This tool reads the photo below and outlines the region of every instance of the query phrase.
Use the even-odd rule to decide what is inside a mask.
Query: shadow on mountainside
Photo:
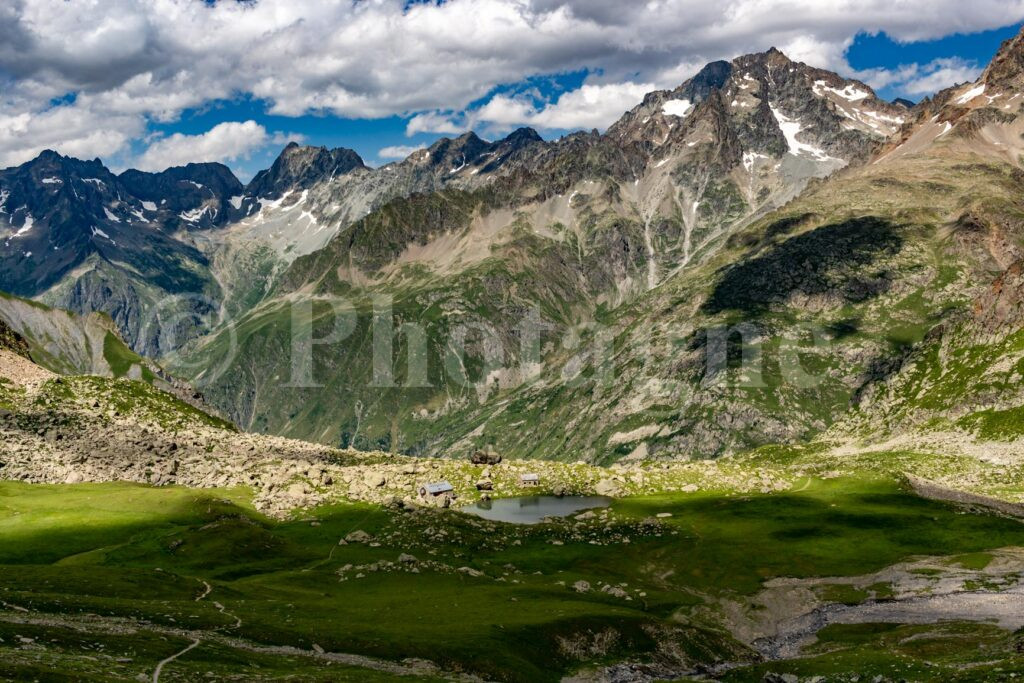
[[[768,247],[753,257],[722,269],[717,283],[702,309],[705,313],[713,314],[730,310],[753,314],[763,313],[774,305],[783,304],[794,295],[836,297],[846,302],[858,302],[877,296],[888,290],[891,281],[886,273],[870,271],[869,267],[879,259],[899,252],[903,244],[897,225],[876,217],[862,217],[820,227]]]

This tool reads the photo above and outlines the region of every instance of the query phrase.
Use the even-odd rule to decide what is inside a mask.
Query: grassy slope
[[[628,498],[614,503],[611,521],[577,530],[564,523],[522,527],[481,523],[446,510],[409,515],[361,505],[335,505],[294,521],[272,522],[251,512],[244,491],[197,491],[116,484],[64,486],[0,485],[0,598],[9,606],[0,620],[0,676],[69,675],[87,670],[120,681],[151,670],[155,662],[188,645],[188,637],[169,637],[165,629],[196,630],[204,643],[166,668],[167,680],[180,680],[211,672],[274,680],[287,672],[301,680],[338,680],[343,674],[310,658],[257,658],[217,640],[216,632],[255,642],[364,654],[395,660],[405,657],[426,657],[449,669],[471,671],[502,680],[551,680],[581,665],[677,646],[690,662],[747,659],[743,646],[685,616],[692,607],[721,596],[750,595],[772,576],[843,576],[873,571],[915,554],[956,555],[1024,543],[1024,525],[980,514],[960,514],[947,506],[914,497],[884,480],[814,480],[800,493],[742,496],[725,493]],[[893,674],[892,665],[923,667],[929,653],[900,646],[883,655],[864,646],[864,634],[835,633],[847,657],[770,665],[767,669],[822,672],[839,669]],[[9,617],[84,614],[147,620],[132,637],[94,637],[57,625],[30,627],[11,622]],[[402,551],[438,565],[421,564],[421,571],[359,569],[381,560],[393,562]],[[631,601],[599,592],[577,593],[566,587],[576,581],[623,586]],[[338,539],[359,528],[375,535],[381,545],[338,544]],[[972,639],[1004,643],[1006,633],[966,626]],[[95,653],[133,660],[120,663],[82,658],[84,640]],[[645,527],[640,521],[666,511],[673,515],[657,527]],[[39,639],[46,652],[19,644],[16,635]],[[480,578],[452,571],[464,565],[485,572]],[[571,655],[573,643],[585,643],[585,662]],[[1024,664],[1004,653],[1002,667],[1021,668]],[[969,656],[969,643],[942,661]],[[204,580],[214,589],[200,602]],[[604,645],[596,634],[615,633]]]
[[[426,323],[431,388],[370,388],[368,291],[343,287],[335,270],[311,287],[352,297],[364,310],[359,329],[342,343],[316,348],[316,377],[325,387],[306,391],[287,387],[290,322],[287,308],[268,304],[242,320],[235,362],[206,391],[215,403],[232,406],[250,427],[330,443],[404,451],[462,453],[489,441],[511,456],[608,463],[630,454],[639,442],[608,444],[613,435],[656,424],[660,433],[645,439],[649,452],[667,456],[712,457],[766,443],[812,439],[845,415],[860,386],[920,342],[934,325],[969,307],[972,297],[1002,270],[1001,259],[1024,241],[1021,177],[1008,164],[978,155],[949,139],[922,155],[858,169],[812,188],[796,200],[715,245],[714,256],[673,276],[650,294],[626,305],[579,309],[571,305],[608,288],[607,280],[580,284],[562,273],[600,273],[588,260],[623,246],[600,242],[603,232],[634,237],[635,225],[602,232],[600,216],[584,232],[589,242],[579,246],[571,235],[562,243],[526,234],[460,275],[427,280],[413,267],[395,276],[382,288],[396,295],[396,326],[409,320]],[[575,353],[561,347],[563,329],[544,337],[546,372],[524,387],[478,393],[442,377],[443,343],[455,322],[480,318],[498,327],[512,367],[518,343],[510,327],[532,301],[540,304],[544,318],[562,324],[592,317],[615,332],[614,381],[603,385],[589,380],[595,369],[584,364],[584,382],[565,383],[560,374]],[[704,383],[704,327],[750,323],[766,334],[762,387],[742,386],[737,371],[718,383]],[[781,378],[777,349],[780,336],[798,334],[804,325],[827,331],[831,349],[801,354],[804,367],[819,371],[825,381],[811,388],[797,388]],[[213,336],[199,351],[203,368],[227,355],[230,334]],[[400,336],[395,348],[397,382],[404,382],[404,341]],[[299,263],[292,274],[302,282],[312,258]],[[318,333],[329,333],[334,321],[324,313]],[[715,415],[733,414],[739,421],[725,425]],[[735,340],[729,357],[740,355]]]
[[[114,324],[109,317],[101,313],[83,316],[47,306],[41,303],[0,292],[0,316],[6,306],[19,322],[17,332],[27,341],[29,354],[33,361],[57,373],[78,374],[96,374],[124,378],[136,368],[137,378],[151,384],[156,378],[153,363],[130,349],[116,333]]]

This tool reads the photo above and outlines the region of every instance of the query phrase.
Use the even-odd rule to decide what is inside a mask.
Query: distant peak
[[[256,196],[265,197],[279,197],[288,189],[305,189],[321,181],[365,167],[363,160],[355,151],[347,148],[337,148],[329,150],[325,147],[307,146],[291,141],[286,146],[270,168],[259,172],[249,184],[247,191]]]
[[[429,151],[444,150],[461,150],[470,147],[481,147],[487,144],[473,131],[469,131],[455,138],[451,138],[443,137],[439,139],[429,147]]]
[[[504,140],[508,142],[519,144],[527,143],[528,142],[543,141],[543,139],[535,129],[528,127],[521,127],[509,134]]]
[[[20,168],[29,168],[41,165],[48,167],[59,167],[63,171],[76,170],[80,172],[101,173],[109,173],[101,159],[85,160],[64,156],[50,148],[41,152],[33,159],[21,165]]]

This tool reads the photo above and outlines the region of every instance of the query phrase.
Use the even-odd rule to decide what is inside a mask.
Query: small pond
[[[603,496],[525,496],[521,497],[483,500],[461,508],[461,511],[489,520],[521,524],[539,524],[545,517],[563,517],[586,509],[607,507],[613,499]]]

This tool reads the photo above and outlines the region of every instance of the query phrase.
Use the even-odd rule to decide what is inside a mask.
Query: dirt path
[[[195,648],[200,644],[200,640],[196,639],[188,646],[179,652],[159,662],[152,676],[152,683],[158,683],[160,675],[164,666]]]
[[[213,601],[212,603],[217,610],[222,614],[236,620],[234,625],[229,628],[236,629],[240,628],[243,622],[239,616],[226,610],[225,606],[219,602]],[[204,585],[204,592],[194,600],[200,602],[209,596],[213,589],[211,585],[206,581],[201,579],[196,579]]]
[[[373,670],[398,676],[441,676],[445,673],[432,662],[424,660],[409,660],[401,663],[354,654],[329,652],[318,649],[308,650],[286,645],[266,645],[231,636],[215,631],[192,630],[147,623],[124,617],[118,617],[58,615],[18,611],[0,611],[0,622],[71,630],[79,632],[112,635],[129,635],[142,631],[194,641],[191,645],[159,663],[151,679],[156,683],[164,665],[180,657],[204,642],[214,643],[244,651],[267,655],[301,657]],[[456,678],[467,678],[463,674]]]

